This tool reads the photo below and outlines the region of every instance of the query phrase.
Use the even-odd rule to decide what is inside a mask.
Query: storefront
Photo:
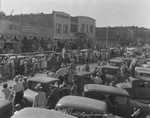
[[[21,49],[20,51],[20,40],[18,36],[20,35],[20,33],[21,27],[19,23],[15,23],[10,21],[2,20],[0,20],[0,53],[8,53],[12,52],[10,53],[15,52],[20,53]]]

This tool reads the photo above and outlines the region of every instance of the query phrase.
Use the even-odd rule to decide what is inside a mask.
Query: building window
[[[78,25],[74,24],[71,24],[70,31],[74,33],[78,32]]]
[[[56,24],[56,33],[61,33],[61,24]]]
[[[67,19],[69,19],[69,16],[67,16],[60,14],[56,14],[56,17]]]
[[[93,26],[91,24],[90,28],[90,32],[93,33]]]
[[[81,31],[82,32],[86,31],[85,30],[85,24],[82,24]]]
[[[63,25],[63,33],[68,33],[68,25]]]
[[[88,34],[88,25],[86,25],[86,31]]]

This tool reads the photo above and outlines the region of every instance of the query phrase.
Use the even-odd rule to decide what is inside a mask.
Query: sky
[[[12,11],[13,11],[12,15],[19,14],[20,14],[41,13],[43,13],[42,12],[46,14],[48,13],[52,13],[52,11],[60,11],[65,12],[71,15],[72,16],[88,16],[94,18],[96,21],[96,27],[101,27],[112,26],[110,27],[119,26],[136,26],[141,27],[150,28],[150,0],[0,0],[0,11],[4,11],[6,15],[10,15]]]

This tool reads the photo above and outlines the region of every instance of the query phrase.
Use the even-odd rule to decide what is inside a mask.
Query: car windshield
[[[140,73],[140,76],[147,77],[149,77],[150,79],[150,74],[148,73]]]
[[[29,84],[29,89],[34,90],[32,91],[36,91],[35,87],[36,87],[37,84],[41,84],[42,85],[40,82],[30,81]]]
[[[35,88],[37,84],[41,84],[42,88],[42,91],[45,91],[46,88],[50,88],[51,84],[52,85],[58,86],[58,82],[55,82],[47,83],[47,85],[44,84],[39,82],[34,81],[30,81],[29,84],[29,89],[35,91],[36,93],[37,90]]]
[[[105,68],[106,75],[107,74],[116,75],[117,74],[117,70],[115,69]]]
[[[121,104],[124,105],[122,104],[126,105],[127,103],[127,97],[122,97],[118,96],[117,98],[116,96],[116,102],[117,104]]]

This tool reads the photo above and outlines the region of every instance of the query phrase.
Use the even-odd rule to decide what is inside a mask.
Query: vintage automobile
[[[5,53],[7,54],[0,54],[0,61],[1,61],[6,57],[16,56],[20,54],[9,53]]]
[[[77,117],[73,116],[59,112],[57,111],[45,109],[39,108],[27,107],[29,108],[25,108],[19,111],[10,118],[75,118]]]
[[[125,79],[126,79],[130,76],[128,72],[126,72],[122,77],[120,73],[120,68],[116,66],[108,66],[106,65],[102,67],[102,69],[106,74],[106,83],[108,84],[112,81],[116,82],[114,83],[119,83],[125,81]]]
[[[136,78],[130,77],[127,79],[129,80],[124,83],[120,83],[115,86],[122,88],[123,88],[127,90],[131,97],[131,99],[137,100],[145,103],[150,103],[150,70],[149,68],[141,67],[136,67],[135,70],[135,77]],[[132,87],[127,86],[129,85]]]
[[[0,118],[10,118],[11,114],[12,116],[13,111],[13,107],[12,102],[8,100],[3,100],[5,101],[0,101]]]
[[[150,115],[150,105],[148,104],[142,103],[137,101],[131,100],[129,94],[125,89],[110,86],[104,85],[88,84],[84,86],[84,90],[83,95],[85,97],[87,97],[103,101],[103,99],[106,103],[108,107],[108,112],[121,117],[128,118],[136,117],[139,118],[143,118],[148,115]]]
[[[73,79],[76,80],[78,88],[77,89],[78,94],[81,95],[83,91],[84,85],[90,83],[91,83],[91,81],[90,77],[93,73],[92,72],[80,71],[76,71],[76,74],[75,74]]]
[[[134,77],[129,77],[128,81],[124,83],[120,83],[116,85],[117,87],[126,89],[130,96],[130,98],[140,102],[146,103],[150,104],[150,80],[141,79],[133,78]]]
[[[150,68],[140,67],[136,67],[135,70],[135,78],[144,80],[148,80],[149,82],[150,78]]]
[[[47,54],[37,54],[33,56],[41,58],[47,56]]]
[[[107,113],[106,104],[105,102],[96,100],[89,98],[78,96],[66,96],[62,98],[58,101],[58,102],[55,107],[55,110],[71,115],[81,118],[84,117],[84,118],[88,117],[88,118],[99,116],[100,118],[104,118],[104,115],[105,117]]]
[[[112,66],[116,66],[120,68],[122,63],[124,63],[124,60],[122,59],[110,59],[109,62],[109,64],[110,62]]]
[[[28,89],[24,91],[24,94],[22,102],[23,103],[23,107],[30,106],[32,106],[32,104],[36,94],[37,94],[37,92],[35,88],[37,84],[41,84],[42,88],[42,91],[46,93],[46,98],[50,93],[50,86],[53,85],[60,87],[59,86],[59,79],[55,78],[49,77],[43,74],[39,75],[37,75],[28,80]]]

